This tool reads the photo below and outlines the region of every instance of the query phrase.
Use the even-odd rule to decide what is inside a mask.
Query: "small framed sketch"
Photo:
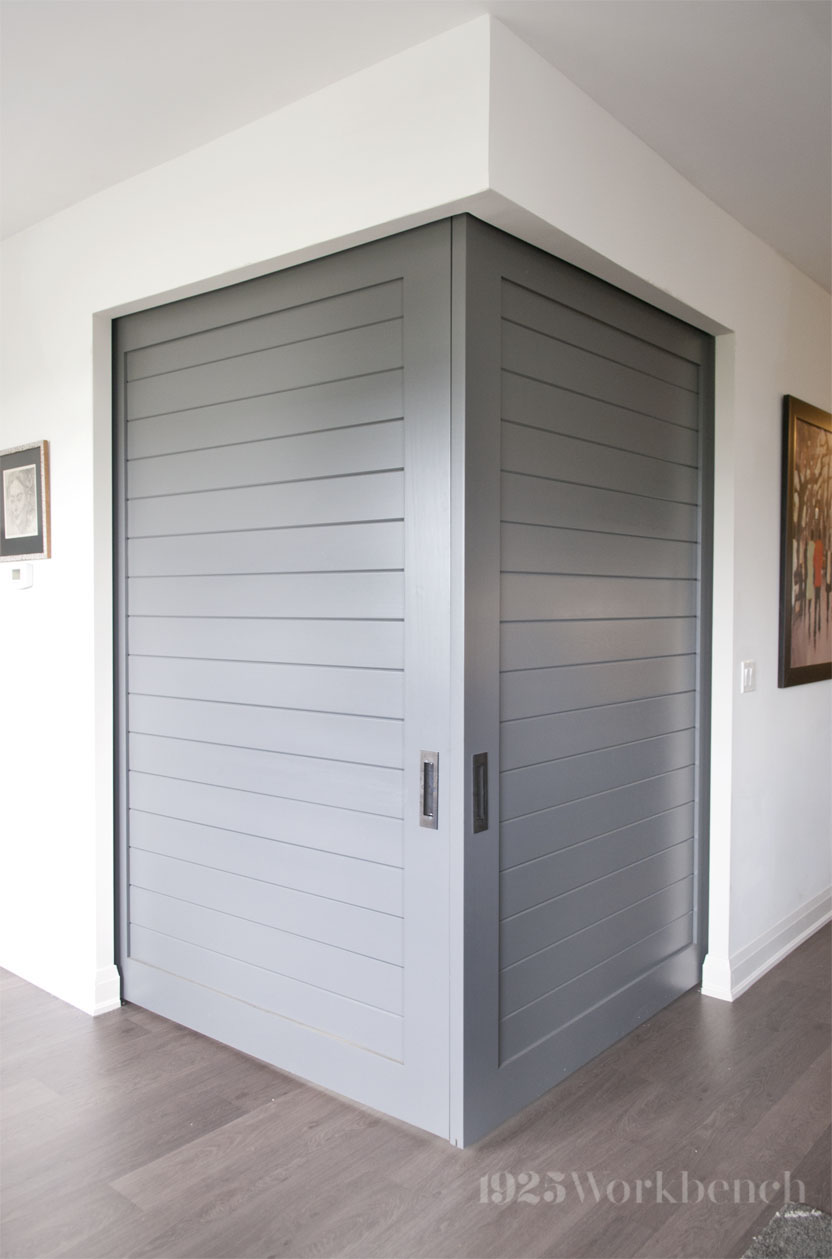
[[[11,561],[49,558],[50,552],[49,452],[47,440],[0,451],[0,561]]]
[[[788,395],[784,399],[783,483],[782,491],[779,687],[788,687],[832,678],[832,415]]]

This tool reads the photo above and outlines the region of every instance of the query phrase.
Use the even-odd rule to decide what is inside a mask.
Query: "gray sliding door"
[[[708,594],[710,338],[539,252],[470,220],[456,223],[455,249],[466,309],[456,317],[466,348],[466,753],[489,752],[492,766],[491,829],[466,836],[466,1088],[464,1140],[475,1139],[698,981],[703,950],[704,818]]]
[[[220,291],[126,317],[116,328],[120,634],[121,964],[126,998],[280,1066],[439,1133],[448,1132],[448,835],[441,808],[437,829],[420,827],[420,751],[448,753],[450,224],[446,223]]]

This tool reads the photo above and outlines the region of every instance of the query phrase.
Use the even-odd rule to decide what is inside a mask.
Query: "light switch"
[[[747,661],[743,661],[741,665],[741,693],[750,692],[756,690],[756,662],[752,660]]]
[[[20,589],[27,589],[31,587],[33,583],[33,566],[29,563],[25,563],[11,566],[10,574],[10,578],[13,588]]]

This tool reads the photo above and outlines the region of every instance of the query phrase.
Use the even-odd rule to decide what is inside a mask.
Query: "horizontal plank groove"
[[[346,377],[338,376],[304,385],[289,385],[243,396],[217,400],[208,400],[204,402],[145,415],[126,415],[126,423],[131,426],[156,421],[169,420],[171,416],[181,417],[177,422],[181,424],[181,418],[198,414],[215,412],[221,414],[220,409],[237,408],[262,403],[264,399],[281,399],[285,395],[300,395],[306,391],[341,388],[360,384],[369,379],[383,377],[402,376],[403,367],[398,364],[362,372]],[[397,415],[383,418],[402,418]],[[128,439],[131,432],[128,427]]]
[[[365,329],[327,334],[309,343],[263,350],[227,362],[199,364],[172,374],[127,382],[125,408],[129,418],[176,414],[191,408],[269,395],[279,389],[297,388],[304,385],[334,383],[402,366],[402,322],[400,318]]]
[[[400,367],[340,382],[274,391],[266,396],[207,405],[178,412],[174,420],[164,415],[133,420],[128,423],[126,435],[127,454],[130,458],[178,453],[184,450],[237,444],[243,441],[313,433],[342,426],[403,418],[403,372]]]
[[[692,654],[634,660],[621,663],[592,663],[566,667],[558,666],[512,671],[500,674],[501,721],[509,721],[651,698],[689,691],[696,687],[696,657]]]
[[[500,524],[504,527],[550,530],[553,534],[567,532],[577,535],[587,535],[607,539],[620,538],[626,541],[655,541],[662,542],[669,541],[680,542],[684,545],[695,545],[695,541],[659,538],[655,535],[599,529],[593,526],[569,525],[557,523],[531,523],[527,521],[501,517]],[[523,476],[532,474],[515,473],[511,475]]]
[[[629,824],[691,802],[694,798],[694,775],[690,766],[651,776],[636,783],[620,785],[594,795],[536,811],[524,817],[501,823],[500,866],[502,870],[510,869],[553,852],[563,851],[586,839]]]
[[[503,314],[502,318],[504,323],[539,336],[545,336],[551,341],[567,347],[591,354],[593,358],[635,372],[649,380],[653,380],[685,391],[696,396],[696,387],[670,380],[665,376],[658,375],[623,359],[615,357],[608,353],[604,353],[596,349],[588,349],[581,341],[550,333],[528,320],[513,318]]]
[[[503,773],[556,760],[563,756],[578,755],[692,728],[695,722],[695,710],[692,693],[682,696],[669,696],[544,715],[500,725],[500,763]]]
[[[578,893],[585,893],[596,884],[635,872],[637,867],[656,862],[659,857],[665,858],[693,842],[693,802],[648,817],[637,823],[592,837],[578,844],[543,855],[535,860],[502,872],[501,883],[505,906],[500,918],[501,924],[507,924],[528,914],[550,912],[557,915],[558,903]],[[632,839],[633,833],[657,831],[663,824],[679,820],[679,831],[669,830],[661,846],[634,850],[640,854],[633,857],[632,852],[618,855],[612,864],[600,865],[600,872],[583,879],[589,867],[580,871],[581,864],[598,850],[606,848],[609,853],[625,838]],[[520,899],[515,894],[518,874],[529,887],[534,886],[534,897]],[[563,872],[568,863],[575,881],[567,881]],[[555,879],[549,879],[548,868],[553,866],[559,873]],[[557,886],[559,890],[549,895],[550,886]],[[678,878],[689,877],[686,872]]]
[[[696,391],[698,384],[698,360],[689,358],[677,348],[672,350],[636,332],[637,322],[631,319],[626,327],[622,325],[620,314],[617,322],[611,322],[588,309],[574,305],[563,294],[556,297],[540,292],[516,281],[503,278],[501,297],[501,316],[538,332],[554,336],[579,348],[589,348],[593,353],[691,391]]]
[[[548,475],[519,468],[504,467],[502,471],[505,475],[519,476],[553,485],[573,487],[580,490],[602,490],[608,494],[614,494],[629,498],[642,499],[646,498],[659,503],[666,503],[681,507],[698,507],[697,499],[685,499],[655,494],[651,494],[584,481],[573,478]],[[521,519],[518,523],[531,523]]]
[[[359,876],[363,876],[370,885],[370,895],[358,900],[343,895],[329,895],[313,883],[314,868],[308,869],[306,882],[286,881],[285,877],[274,877],[275,872],[262,863],[247,870],[228,864],[216,864],[210,860],[199,860],[196,855],[185,856],[162,847],[151,847],[131,842],[130,853],[142,852],[173,859],[219,874],[228,874],[315,896],[320,899],[371,910],[399,918],[403,918],[402,867],[384,866],[361,858],[324,853],[322,855],[336,863],[345,886],[360,886]],[[319,855],[319,851],[291,845],[301,857]],[[265,840],[261,842],[283,851],[284,846],[281,841]],[[343,868],[349,864],[355,865],[356,873],[347,877]],[[373,888],[371,881],[377,874],[381,876]],[[328,887],[338,881],[333,879],[322,885]],[[232,850],[227,853],[229,860],[237,855]]]
[[[537,525],[545,524],[576,528],[589,523],[599,530],[617,533],[636,533],[646,537],[665,538],[678,541],[696,541],[698,534],[698,508],[689,504],[673,503],[659,498],[554,480],[529,473],[503,471],[501,475],[502,516],[518,524]]]
[[[258,708],[283,713],[313,714],[317,716],[348,716],[357,720],[403,722],[403,716],[387,713],[351,711],[340,708],[324,708],[295,704],[265,703],[251,700],[219,699],[209,695],[179,694],[174,691],[154,691],[137,688],[129,691],[131,699],[137,697],[144,699],[167,699],[197,704],[209,704],[224,705],[234,708]],[[160,657],[136,657],[136,659],[156,660]],[[235,743],[224,744],[229,747],[244,746]],[[344,758],[322,758],[324,759],[339,760]],[[217,740],[202,740],[211,743]]]
[[[530,372],[520,370],[516,367],[504,366],[503,372],[536,385],[556,387],[560,392],[574,395],[594,403],[615,405],[620,411],[627,411],[638,417],[684,429],[692,430],[694,426],[635,406],[630,405],[618,399],[588,392],[562,383],[557,383],[542,376],[538,376]]]
[[[600,401],[608,401],[652,418],[666,419],[695,429],[698,419],[697,395],[677,385],[648,376],[635,368],[615,363],[592,351],[569,345],[540,331],[522,327],[502,319],[502,361],[504,368],[516,374],[570,389]]]
[[[207,829],[242,840],[253,840],[279,844],[321,854],[350,857],[360,861],[371,861],[375,866],[399,870],[403,868],[401,835],[396,842],[372,842],[364,836],[351,845],[336,827],[325,833],[309,828],[301,832],[292,831],[289,838],[285,833],[267,834],[244,830],[236,825],[221,825],[220,820],[209,811],[206,816],[208,820],[196,820],[158,811],[131,803],[129,811],[132,826],[137,827],[137,833],[143,833],[142,825],[146,819],[154,834],[171,825],[176,829],[191,828],[203,831]],[[315,842],[309,842],[310,835]]]
[[[284,838],[276,839],[213,824],[210,826],[165,814],[156,813],[130,805],[130,815],[137,833],[143,836],[148,832],[156,837],[169,824],[174,824],[175,829],[188,831],[202,835],[206,832],[216,833],[224,844],[230,844],[229,835],[238,840],[274,845],[281,850],[296,849],[301,852],[321,855],[325,857],[342,857],[360,864],[397,871],[402,870],[402,859],[392,860],[393,852],[380,853],[376,851],[371,855],[353,852],[339,852],[330,848],[320,848],[303,840]],[[130,846],[159,852],[160,848],[152,848],[149,841],[145,839]],[[239,858],[239,849],[233,849],[235,858]],[[154,819],[143,826],[141,822],[146,819]],[[137,814],[141,819],[137,827]]]
[[[215,871],[173,858],[136,850],[131,853],[129,877],[131,884],[150,892],[160,892],[183,902],[277,928],[290,934],[332,945],[357,954],[399,964],[402,960],[402,916],[351,904],[331,897],[284,887],[248,876]]]
[[[353,1000],[218,954],[212,954],[184,941],[156,936],[140,927],[134,929],[137,951],[133,956],[144,965],[188,981],[195,988],[224,994],[237,1001],[260,1009],[284,1022],[297,1023],[354,1044],[372,1052],[401,1062],[403,1047],[403,1026],[401,1016]],[[275,1024],[273,1035],[280,1036],[280,1024]]]
[[[682,507],[697,507],[697,497],[694,485],[681,486],[675,494],[668,494],[664,477],[655,476],[655,486],[631,474],[629,482],[612,485],[598,472],[593,472],[586,468],[581,472],[571,472],[562,462],[553,456],[544,460],[534,452],[522,452],[516,456],[506,457],[502,467],[502,472],[517,476],[533,477],[537,481],[544,481],[557,486],[568,485],[580,490],[602,490],[610,494],[624,495],[638,499],[649,499]],[[529,429],[525,432],[540,432],[540,429]],[[634,454],[633,459],[642,458],[641,454]],[[522,427],[516,424],[517,433]],[[574,441],[573,437],[564,441]]]
[[[254,577],[277,577],[291,575],[314,575],[348,574],[357,575],[381,573],[404,573],[403,567],[354,567],[326,568],[322,567],[302,568],[295,567],[275,568],[252,568],[236,566],[218,570],[212,569],[195,574],[194,569],[183,567],[182,571],[159,572],[155,571],[143,571],[139,576],[163,580],[167,579],[178,580],[196,575],[202,575],[214,577],[236,577],[242,575]],[[562,575],[547,573],[543,575]]]
[[[216,908],[184,895],[176,896],[169,892],[131,880],[129,887],[131,892],[135,890],[149,894],[166,896],[170,899],[178,901],[182,907],[191,907],[197,910],[208,910]],[[400,960],[395,962],[383,957],[379,957],[374,953],[366,953],[352,947],[347,943],[343,942],[331,945],[345,953],[390,965],[404,966],[401,954],[397,954]],[[276,928],[299,940],[315,943],[331,943],[318,935],[310,934],[300,930],[293,930],[289,927]],[[237,918],[243,922],[249,922],[256,925],[275,928],[274,924],[256,918],[234,913],[225,909],[217,911],[230,918]],[[328,898],[306,893],[295,893],[295,889],[282,888],[278,885],[269,884],[277,892],[283,892],[320,901],[328,901]],[[346,903],[332,900],[332,904],[348,909],[363,909]],[[400,917],[395,915],[384,915],[392,920],[402,921]],[[263,880],[250,880],[259,884]],[[378,914],[382,911],[365,911]],[[142,850],[136,850],[137,854]]]
[[[231,486],[220,485],[189,490],[161,491],[157,493],[138,495],[128,494],[128,503],[138,503],[156,500],[162,498],[176,500],[213,492],[223,492],[229,489],[246,490],[281,487],[289,485],[304,485],[311,482],[347,480],[372,475],[404,472],[403,463],[399,461],[375,468],[362,468],[352,472],[318,474],[307,476],[242,482]]]
[[[695,615],[698,584],[693,578],[675,578],[664,581],[657,581],[646,578],[607,577],[602,579],[578,575],[552,576],[521,573],[501,574],[501,600],[500,615],[502,621],[622,619],[632,616],[648,619],[655,617],[685,617]]]
[[[697,548],[694,543],[656,539],[636,539],[629,535],[573,530],[560,526],[525,525],[501,523],[501,571],[534,573],[548,575],[577,575],[651,580],[696,579],[698,566]]]
[[[615,787],[636,783],[661,773],[683,768],[695,762],[695,730],[691,729],[623,742],[606,749],[595,749],[529,766],[500,771],[500,815],[502,821],[509,821],[573,800],[584,799]]]
[[[594,437],[583,434],[576,434],[568,430],[563,431],[554,425],[545,425],[527,420],[521,420],[503,416],[501,420],[501,424],[533,433],[573,441],[588,447],[592,447],[626,456],[634,456],[638,458],[648,458],[655,462],[685,469],[691,472],[696,472],[696,462],[657,454],[647,455],[628,446],[614,443],[610,441],[601,441]]]
[[[688,876],[663,889],[574,932],[535,954],[502,971],[500,978],[500,1009],[503,1018],[539,1001],[613,957],[690,913],[692,904],[692,876]]]
[[[131,655],[152,655],[197,658],[223,658],[231,650],[236,661],[362,668],[375,666],[400,670],[404,667],[403,620],[378,621],[303,619],[293,621],[242,619],[227,616],[222,618],[202,618],[149,617],[128,619],[128,647]]]
[[[401,820],[402,813],[380,810],[359,809],[352,805],[348,806],[323,800],[313,799],[308,796],[299,796],[286,794],[279,792],[270,792],[242,786],[236,783],[222,784],[235,790],[250,795],[294,803],[314,804],[339,810],[349,807],[352,813],[363,815]],[[215,779],[190,777],[179,774],[163,773],[159,770],[143,770],[131,768],[130,775],[143,775],[175,782],[206,786],[217,786]]]
[[[402,865],[376,860],[377,854],[337,853],[300,843],[228,831],[212,825],[202,825],[131,810],[131,851],[143,851],[216,871],[263,880],[267,883],[402,917],[403,907]]]
[[[232,532],[228,531],[129,539],[126,549],[131,576],[162,576],[305,573],[315,572],[402,571],[404,566],[404,529],[402,521],[394,522],[357,522]]]
[[[196,491],[187,495],[169,495],[127,502],[127,538],[155,537],[184,532],[194,534],[216,532],[218,521],[233,521],[240,530],[308,525],[321,526],[350,521],[365,523],[386,519],[401,519],[404,515],[404,483],[402,471],[377,471],[343,477],[324,477],[285,483],[277,491],[274,485]]]
[[[389,765],[384,764],[376,765],[370,762],[362,761],[347,757],[325,757],[292,751],[285,754],[297,758],[301,763],[305,760],[330,764],[335,766],[342,765],[356,768],[379,769],[390,769]],[[191,738],[189,741],[213,747],[256,752],[267,750],[255,745],[247,745],[239,742],[229,743],[216,739],[198,738]],[[158,739],[166,739],[173,743],[179,742],[182,736],[157,732],[153,732],[152,737]],[[150,732],[128,730],[129,734],[146,734]]]
[[[283,436],[252,443],[218,446],[205,450],[156,455],[128,462],[126,497],[131,501],[145,498],[176,497],[211,491],[254,488],[267,484],[276,486],[331,477],[363,476],[372,473],[401,470],[404,464],[404,424],[401,419],[339,428],[320,432]]]
[[[652,891],[648,894],[633,901],[622,909],[617,909],[587,925],[579,927],[558,939],[557,944],[572,940],[579,936],[590,927],[597,927],[620,915],[660,896],[670,889],[690,882],[692,875],[686,874],[672,881],[657,891]],[[552,946],[544,946],[506,965],[501,967],[501,974],[507,974],[523,964],[548,952]],[[557,897],[541,905],[561,898]],[[585,887],[591,884],[579,885]],[[689,840],[679,842],[691,842]],[[569,890],[580,890],[577,888]],[[620,867],[624,869],[630,867]]]
[[[246,879],[252,883],[260,885],[267,883],[269,887],[281,891],[289,892],[316,902],[331,902],[331,904],[382,916],[388,919],[401,922],[404,915],[384,910],[374,909],[314,892],[309,892],[268,881],[258,877],[234,874],[233,879]],[[191,905],[199,909],[210,909],[215,908],[183,894],[179,895],[162,891],[145,883],[131,880],[130,886],[155,895],[165,895],[186,905]],[[258,919],[223,909],[218,911],[229,917],[238,918],[242,921],[254,922],[264,926],[274,926]],[[374,960],[382,961],[386,964],[403,966],[402,960],[392,963],[361,952],[351,949],[347,944],[332,945],[345,952],[357,952],[358,956],[372,956]],[[287,934],[323,943],[327,943],[314,936],[307,936],[303,931],[293,931],[287,927],[279,927]],[[161,855],[151,850],[130,847],[133,855],[153,856]],[[198,869],[214,874],[229,875],[226,870],[200,865]],[[171,859],[179,861],[180,865],[186,866],[192,863]]]
[[[600,401],[550,383],[537,381],[503,370],[501,377],[501,417],[565,436],[590,438],[596,442],[632,453],[670,460],[686,466],[696,466],[698,462],[698,434],[696,430],[661,419],[644,416],[609,401]]]
[[[610,913],[625,909],[640,898],[661,891],[668,886],[694,874],[694,839],[690,836],[684,840],[669,843],[658,849],[645,848],[637,860],[623,866],[616,866],[614,845],[607,843],[606,862],[599,865],[599,873],[587,879],[582,865],[585,854],[573,854],[564,874],[566,886],[557,891],[557,880],[550,881],[542,896],[515,901],[516,910],[500,920],[500,953],[502,965],[506,966],[552,945],[571,932],[579,930]],[[692,817],[692,806],[686,811]]]
[[[695,577],[664,576],[631,572],[620,573],[614,572],[591,572],[582,570],[565,568],[551,568],[515,567],[507,566],[501,568],[501,575],[514,576],[577,577],[615,581],[619,580],[623,581],[634,580],[660,582],[695,581]],[[402,571],[399,570],[367,569],[365,570],[307,570],[310,571]],[[178,577],[184,574],[171,574]]]
[[[334,616],[330,617],[320,616],[267,616],[249,615],[237,617],[243,621],[263,621],[280,623],[297,621],[304,622],[313,622],[325,625],[332,622],[341,622],[372,625],[379,624],[402,624],[403,617],[352,617]],[[228,619],[220,614],[145,613],[131,612],[129,618],[142,619],[212,621]]]
[[[510,824],[543,817],[560,809],[566,809],[616,795],[647,783],[656,784],[661,780],[682,774],[686,770],[692,768],[692,763],[662,773],[650,775],[642,779],[614,786],[562,804],[545,807],[508,819],[503,820],[505,830]],[[511,870],[531,863],[554,853],[561,853],[597,838],[609,832],[596,832],[572,843],[560,846],[555,849],[542,851],[534,856],[511,864],[501,864],[501,871]],[[658,810],[637,820],[642,821],[688,803],[693,803],[693,794],[689,799],[681,801],[666,810]]]
[[[247,657],[245,663],[265,665],[290,666],[294,669],[314,669],[351,670],[357,672],[403,674],[403,666],[365,665],[320,664],[316,661],[297,661],[268,659],[258,659]],[[242,663],[239,657],[199,655],[201,656],[178,655],[169,653],[132,651],[128,653],[128,659],[186,661],[201,660],[207,663],[231,664]]]
[[[649,774],[642,778],[634,779],[595,791],[570,798],[524,812],[502,817],[500,821],[508,823],[535,817],[547,812],[551,809],[561,807],[562,804],[578,803],[584,801],[595,799],[623,786],[637,786],[645,782],[649,782],[660,776],[660,774]],[[690,761],[678,766],[673,766],[673,770],[682,770],[693,767],[695,762]]]
[[[503,621],[501,625],[500,648],[500,669],[507,673],[529,668],[575,666],[689,654],[696,650],[696,617],[600,619],[585,620]]]
[[[582,665],[591,666],[595,664],[612,665],[627,663],[632,663],[633,659],[669,660],[685,657],[692,654],[688,651],[676,651],[660,655],[652,654],[648,657],[615,656],[597,660],[589,660],[581,661]],[[504,668],[499,671],[501,676],[536,672],[543,668],[547,670],[566,669],[577,667],[572,662],[560,664],[543,666],[532,664],[524,667]],[[551,621],[539,622],[505,621],[500,625],[543,624],[547,626],[556,623]]]
[[[131,695],[128,702],[127,725],[130,733],[164,735],[215,742],[331,761],[401,769],[403,764],[403,726],[401,721],[390,718],[364,718],[346,714],[333,715],[252,704],[225,704],[210,700],[179,700],[167,696],[151,697]]]
[[[237,344],[239,353],[291,344],[332,332],[350,330],[402,316],[402,284],[400,279],[358,288],[277,309],[259,312],[246,318],[230,321],[218,321],[209,328],[168,337],[126,352],[126,379],[132,380],[163,373],[168,361],[185,368],[236,356],[217,353],[224,345]],[[156,371],[140,370],[155,365]]]
[[[299,346],[312,345],[316,342],[338,334],[358,332],[399,321],[402,317],[400,313],[396,315],[385,315],[380,317],[346,325],[333,331],[306,334],[266,344],[242,348],[228,354],[213,354],[207,357],[189,362],[163,368],[156,371],[133,375],[127,373],[127,386],[135,382],[157,380],[163,377],[171,377],[198,367],[239,361],[271,350],[288,349]]]
[[[554,716],[563,716],[576,713],[590,712],[607,708],[623,707],[631,703],[643,702],[639,699],[631,700],[624,699],[616,701],[606,701],[596,704],[583,704],[574,708],[559,709],[555,712],[544,712],[527,717],[501,718],[501,726],[510,726],[511,724]],[[694,694],[695,688],[686,688],[678,691],[661,692],[642,698],[647,699],[665,699]],[[519,670],[511,672],[532,672],[535,670]]]
[[[269,433],[254,437],[238,438],[222,442],[200,442],[192,446],[183,447],[173,451],[136,454],[128,454],[125,461],[129,465],[136,465],[144,463],[151,459],[165,459],[177,456],[189,456],[218,451],[229,452],[236,449],[270,444],[274,442],[287,442],[299,437],[323,437],[330,434],[337,434],[378,427],[391,424],[402,424],[405,417],[401,415],[389,415],[377,419],[355,420],[348,424],[335,424],[329,423],[313,429],[305,429],[301,432]],[[140,423],[145,421],[134,421]]]
[[[173,930],[163,931],[156,927],[151,927],[136,919],[131,919],[130,925],[131,929],[137,927],[144,932],[151,932],[160,938],[192,945],[211,954],[246,964],[264,972],[300,983],[307,987],[342,997],[373,1009],[400,1015],[401,1011],[394,1006],[380,1005],[370,1001],[355,997],[336,988],[328,988],[324,985],[305,978],[300,979],[288,972],[264,965],[262,961],[257,962],[216,947],[216,943],[211,944],[201,941],[191,940]],[[390,966],[390,963],[377,963],[381,966]],[[394,967],[397,971],[401,971],[402,967]],[[270,927],[265,930],[275,930]]]
[[[534,1000],[516,1009],[512,1014],[519,1014],[551,996],[569,983],[574,982],[618,957],[664,931],[668,927],[680,921],[691,917],[691,911],[687,910],[668,923],[664,924],[655,931],[649,933],[633,943],[605,957],[601,961],[571,977]],[[506,1018],[513,1017],[507,1014]]]
[[[129,784],[129,807],[155,814],[166,814],[173,819],[240,831],[264,838],[282,840],[288,836],[305,835],[308,827],[318,827],[328,836],[331,829],[335,830],[334,847],[326,846],[331,851],[346,851],[349,843],[349,854],[370,857],[372,853],[399,852],[403,825],[400,820],[331,805],[267,797],[268,805],[264,808],[262,795],[216,784],[194,784],[200,791],[181,790],[186,785],[162,776],[148,773],[138,775]],[[233,819],[234,825],[227,825],[228,819]]]
[[[642,738],[627,739],[620,743],[611,744],[592,749],[590,753],[583,751],[570,751],[556,757],[552,757],[528,765],[514,766],[500,769],[500,777],[501,781],[509,775],[531,768],[542,768],[561,764],[567,761],[575,761],[586,755],[609,751],[614,748],[646,746],[656,742],[656,738],[663,738],[670,734],[680,735],[684,734],[695,733],[695,726],[684,726],[674,731],[663,732],[659,735],[653,735]]]
[[[401,572],[373,572],[360,574],[340,573],[323,575],[312,573],[260,577],[243,574],[230,576],[192,576],[175,580],[146,577],[129,577],[127,583],[127,614],[225,616],[232,607],[236,615],[278,618],[288,613],[299,619],[327,618],[338,619],[400,619],[404,611],[404,581]]]

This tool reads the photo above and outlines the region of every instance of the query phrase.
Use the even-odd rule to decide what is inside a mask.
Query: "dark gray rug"
[[[832,1259],[832,1217],[821,1210],[797,1204],[788,1204],[778,1210],[768,1225],[752,1242],[742,1259]]]

